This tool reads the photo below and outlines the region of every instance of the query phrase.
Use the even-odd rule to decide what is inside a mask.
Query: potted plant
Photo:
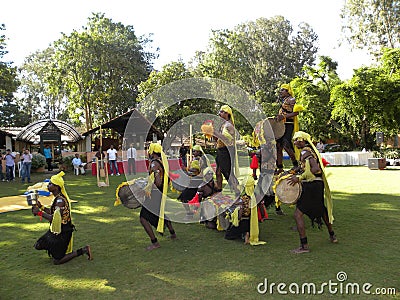
[[[46,161],[45,156],[39,153],[33,153],[32,156],[32,163],[31,165],[32,171],[37,172],[44,172],[45,169],[44,168],[46,164]]]

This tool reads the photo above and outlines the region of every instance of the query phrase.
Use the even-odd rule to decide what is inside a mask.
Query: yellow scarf
[[[246,182],[244,183],[245,187],[245,193],[249,196],[251,197],[250,205],[251,209],[250,222],[250,237],[249,241],[252,246],[265,244],[267,242],[261,241],[259,239],[259,226],[258,219],[257,206],[256,199],[254,193],[254,189],[255,183],[254,179],[250,174],[247,178]]]
[[[165,232],[164,231],[164,219],[166,200],[168,188],[168,179],[169,169],[168,160],[165,154],[162,149],[161,145],[157,143],[151,143],[149,149],[149,154],[151,154],[155,152],[161,154],[162,162],[164,169],[163,187],[161,203],[160,205],[159,218],[158,225],[156,230],[161,233]],[[149,176],[149,180],[151,180],[151,176]]]

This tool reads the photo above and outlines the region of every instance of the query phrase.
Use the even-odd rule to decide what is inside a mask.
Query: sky
[[[3,60],[13,62],[14,67],[21,65],[26,57],[38,50],[42,50],[61,37],[61,33],[69,34],[74,30],[80,30],[87,22],[92,13],[104,13],[106,17],[126,25],[132,25],[137,36],[152,34],[153,48],[159,48],[159,57],[154,63],[154,68],[159,69],[168,62],[180,60],[187,63],[194,55],[196,51],[206,50],[210,36],[212,30],[225,29],[232,29],[238,24],[249,21],[253,21],[260,17],[269,18],[278,15],[284,16],[294,27],[303,21],[310,24],[319,37],[319,55],[329,56],[338,62],[338,71],[340,78],[344,80],[352,78],[353,70],[364,65],[369,66],[373,63],[366,51],[352,51],[348,45],[339,47],[338,42],[341,36],[341,27],[340,10],[346,0],[282,0],[278,1],[264,0],[231,1],[221,0],[204,0],[200,1],[180,0],[154,0],[150,1],[122,0],[71,0],[67,1],[47,0],[1,0],[0,5],[0,23],[4,23],[7,29],[1,33],[6,35],[8,54],[4,56]]]

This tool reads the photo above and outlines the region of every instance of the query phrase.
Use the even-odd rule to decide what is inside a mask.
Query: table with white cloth
[[[354,165],[368,165],[368,158],[372,158],[374,153],[370,152],[358,152],[354,151],[352,152],[331,152],[321,153],[321,157],[323,158],[333,166],[335,165],[339,166]]]

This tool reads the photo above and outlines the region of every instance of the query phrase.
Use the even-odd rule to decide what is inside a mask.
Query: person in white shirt
[[[137,152],[135,148],[133,143],[131,143],[130,146],[127,151],[128,167],[128,175],[130,175],[133,173],[135,176],[136,174],[136,170],[135,161],[137,156]]]
[[[74,169],[74,171],[75,175],[79,175],[79,171],[83,176],[85,174],[84,165],[82,162],[81,158],[80,158],[78,153],[76,153],[74,159],[73,157],[72,162]]]
[[[22,166],[21,167],[21,176],[22,174],[21,182],[24,183],[25,181],[25,179],[26,177],[29,184],[31,181],[30,175],[31,173],[32,155],[28,149],[25,149],[21,157]]]
[[[117,164],[117,156],[118,158],[117,150],[113,148],[115,147],[112,144],[109,149],[107,151],[107,157],[109,162],[111,175],[112,177],[114,174],[114,173],[118,176],[120,175]]]

